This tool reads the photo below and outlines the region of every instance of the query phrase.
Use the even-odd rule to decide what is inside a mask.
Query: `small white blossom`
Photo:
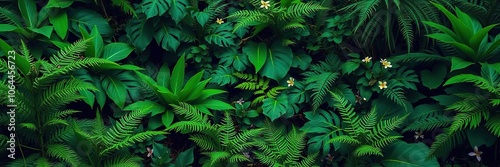
[[[467,154],[470,156],[476,156],[477,160],[480,161],[481,161],[481,156],[480,156],[483,152],[478,150],[478,148],[476,145],[474,148],[474,152],[471,152]]]

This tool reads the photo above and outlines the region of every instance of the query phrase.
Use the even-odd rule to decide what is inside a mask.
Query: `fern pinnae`
[[[69,163],[70,165],[75,167],[79,165],[80,163],[79,156],[78,158],[77,153],[67,146],[62,144],[49,144],[51,145],[47,145],[47,153],[49,156],[56,157]]]

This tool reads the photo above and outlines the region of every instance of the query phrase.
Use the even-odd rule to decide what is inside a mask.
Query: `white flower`
[[[379,81],[379,87],[380,89],[384,89],[387,88],[387,82],[385,81],[381,82],[383,81]]]
[[[216,23],[221,24],[225,23],[224,22],[223,19],[217,18],[216,21]]]
[[[381,61],[380,61],[384,67],[385,69],[390,68],[392,67],[391,62],[390,62],[385,59],[381,59]]]
[[[153,149],[152,149],[148,147],[147,149],[148,155],[147,153],[147,157],[151,157],[153,153]]]
[[[243,98],[240,98],[239,100],[234,103],[236,103],[242,105],[245,101],[244,102]]]
[[[294,78],[292,77],[290,77],[288,81],[287,79],[288,87],[293,86],[294,86]]]
[[[478,150],[478,148],[476,145],[474,148],[474,152],[471,152],[467,154],[470,156],[476,156],[477,160],[480,161],[481,161],[481,156],[480,156],[483,152]]]
[[[270,7],[270,1],[265,1],[261,0],[261,4],[260,8],[264,8],[267,9]]]
[[[414,134],[415,139],[422,138],[423,140],[424,137],[423,132],[415,132],[415,136]]]
[[[372,57],[364,57],[366,58],[362,59],[362,62],[369,63],[371,61]]]

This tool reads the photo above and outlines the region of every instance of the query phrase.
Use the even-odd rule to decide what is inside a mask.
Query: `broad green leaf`
[[[8,60],[12,60],[20,71],[22,72],[22,74],[26,75],[30,72],[31,66],[31,65],[28,60],[24,57],[12,51],[7,51],[8,56],[13,56],[16,58],[13,60],[9,58]]]
[[[173,93],[176,94],[180,91],[182,87],[184,82],[185,71],[185,57],[186,56],[182,55],[177,62],[173,69],[170,81],[170,87]]]
[[[54,27],[54,29],[59,37],[61,37],[61,39],[65,39],[69,28],[69,22],[68,17],[66,12],[59,12],[58,14],[49,16],[49,20],[50,22]]]
[[[233,84],[237,82],[238,79],[236,77],[232,75],[234,73],[234,69],[226,66],[219,66],[216,70],[215,68],[214,74],[212,74],[211,78],[212,78],[211,82],[214,83],[216,83],[222,86],[229,84]]]
[[[197,107],[204,107],[213,110],[219,111],[230,110],[234,110],[235,108],[229,104],[223,101],[214,99],[205,100],[203,104],[197,105]]]
[[[30,27],[26,28],[38,34],[40,34],[48,38],[50,38],[53,31],[53,27],[51,26],[45,26],[38,28],[32,28]]]
[[[0,49],[3,53],[5,55],[0,55],[0,57],[8,55],[9,50],[10,51],[14,51],[14,49],[2,39],[0,37]]]
[[[485,56],[489,56],[490,54],[491,53],[497,49],[500,45],[500,39],[496,40],[490,44],[488,49],[484,53]],[[500,35],[497,35],[497,39],[500,36]]]
[[[162,122],[165,127],[169,127],[172,123],[174,119],[174,117],[175,117],[173,112],[172,111],[168,111],[164,113],[163,112],[161,119]]]
[[[180,99],[182,100],[186,99],[189,95],[190,94],[195,90],[197,85],[201,80],[203,76],[204,71],[200,71],[189,79],[184,86],[182,90],[178,93]]]
[[[164,63],[160,68],[158,72],[157,78],[156,78],[158,85],[162,86],[163,87],[168,87],[169,82],[170,78],[170,73],[171,73],[167,63]]]
[[[160,16],[162,15],[168,10],[169,6],[169,4],[173,1],[167,0],[144,0],[141,4],[143,12],[146,14],[147,18],[148,19],[155,16]]]
[[[85,56],[88,57],[93,57],[100,58],[103,56],[102,55],[104,44],[102,37],[97,28],[97,26],[94,26],[91,33],[89,34],[81,25],[80,28],[80,32],[81,32],[84,39],[87,39],[92,38],[88,44],[89,44],[85,52]]]
[[[207,35],[203,38],[210,44],[215,44],[221,47],[226,47],[233,46],[235,45],[234,41],[235,35],[231,32],[232,28],[232,24],[225,23],[227,24],[220,24],[222,25],[217,24],[213,24],[208,28],[208,32],[206,32],[210,35]]]
[[[175,166],[178,167],[187,167],[194,163],[194,147],[192,147],[180,153],[177,157],[175,161]]]
[[[15,26],[8,24],[0,24],[0,32],[11,32],[17,29],[19,28],[16,26]]]
[[[192,91],[186,99],[186,101],[189,101],[197,99],[202,95],[203,91],[210,80],[208,78],[207,80],[201,81],[201,82],[197,84],[196,88]]]
[[[143,111],[147,110],[151,112],[151,116],[154,116],[161,113],[165,112],[165,108],[164,106],[152,101],[148,100],[143,100],[145,101],[138,101],[129,105],[122,110],[129,111]]]
[[[461,42],[463,43],[467,41],[472,38],[473,33],[472,29],[471,29],[468,27],[459,19],[453,14],[440,4],[431,2],[433,4],[446,15],[452,24],[453,29],[454,31],[458,36],[461,40],[457,42]],[[463,21],[467,21],[469,20],[465,20]]]
[[[352,61],[348,61],[343,64],[342,64],[341,68],[344,74],[349,74],[356,70],[360,65],[360,63],[358,62]]]
[[[93,108],[95,101],[96,98],[95,97],[94,93],[90,92],[92,91],[85,90],[81,90],[80,92],[79,90],[80,95],[84,97],[82,100],[86,103],[92,108]]]
[[[477,52],[473,50],[473,49],[466,45],[461,43],[456,42],[454,43],[449,43],[452,45],[456,47],[466,54],[472,59],[476,61],[481,60]]]
[[[160,97],[165,101],[164,104],[166,103],[167,104],[172,103],[177,104],[179,100],[179,97],[175,94],[166,88],[164,87],[158,86],[160,85],[155,85],[156,89],[158,89],[159,94],[160,92]]]
[[[156,32],[154,38],[156,39],[157,43],[161,45],[163,49],[167,50],[168,51],[176,51],[180,44],[181,34],[182,32],[179,30],[162,23],[159,23],[159,27]]]
[[[291,67],[301,68],[299,69],[304,70],[305,70],[311,65],[312,57],[302,52],[301,52],[299,53],[294,54],[293,61]]]
[[[309,134],[315,134],[308,142],[308,153],[314,153],[318,152],[322,149],[322,155],[325,156],[330,152],[331,146],[329,142],[332,138],[343,134],[340,131],[336,131],[341,124],[340,117],[333,112],[319,109],[315,112],[310,111],[304,113],[305,116],[309,121],[304,124],[305,125],[299,129]],[[341,143],[335,142],[333,144],[336,151],[341,145]]]
[[[450,72],[461,69],[465,68],[473,64],[474,64],[474,63],[466,61],[460,58],[456,57],[452,57],[451,60],[451,67]]]
[[[483,145],[487,147],[489,147],[493,146],[496,142],[497,137],[491,133],[484,127],[478,127],[474,129],[467,129],[466,131],[467,137],[471,147],[473,148],[475,146],[479,147]]]
[[[101,83],[101,84],[94,84],[98,90],[99,91],[95,92],[96,100],[100,108],[101,111],[105,105],[105,103],[107,99],[106,93],[105,89],[104,89],[102,84],[99,78],[97,77],[93,77],[93,82],[91,83]]]
[[[493,24],[491,25],[486,27],[482,29],[475,33],[473,37],[469,40],[470,46],[471,46],[473,50],[478,51],[480,50],[480,46],[482,42],[486,37],[487,39],[488,32],[493,28],[500,24]]]
[[[259,72],[266,62],[268,50],[267,52],[267,47],[264,43],[260,43],[248,42],[243,48],[243,53],[247,55],[250,62],[254,65],[255,69],[255,73]]]
[[[75,1],[73,0],[49,0],[46,6],[44,7],[49,8],[66,8],[70,6],[71,6],[71,4]]]
[[[201,26],[204,27],[206,23],[207,22],[208,22],[210,15],[208,13],[204,12],[200,11],[202,12],[195,12],[193,15]]]
[[[80,26],[84,27],[87,31],[87,32],[91,30],[95,26],[97,26],[97,28],[103,37],[111,37],[114,33],[113,29],[111,27],[108,22],[104,19],[102,15],[93,10],[87,9],[78,9],[76,10],[69,10],[68,17],[69,15],[70,24],[74,31],[75,30],[79,30],[79,26]]]
[[[268,57],[265,63],[260,72],[262,75],[275,80],[278,81],[285,77],[285,76],[288,72],[292,64],[293,60],[293,53],[291,49],[289,47],[285,46],[278,42],[275,42],[270,48],[268,53]]]
[[[204,89],[201,94],[198,98],[202,100],[203,100],[218,94],[226,93],[227,91],[216,89]]]
[[[282,94],[275,99],[271,98],[267,98],[263,100],[262,108],[263,110],[263,114],[270,118],[272,122],[286,113],[288,108],[287,106],[289,105],[287,96]]]
[[[133,47],[126,43],[116,42],[117,43],[112,43],[107,45],[104,47],[103,56],[102,58],[112,61],[116,62],[121,60],[129,56],[129,55],[134,49]]]
[[[145,50],[147,46],[152,42],[153,36],[155,32],[153,31],[155,27],[154,26],[153,22],[151,21],[146,20],[146,18],[141,15],[137,18],[132,18],[126,26],[125,29],[127,36],[134,46],[141,51],[141,52]]]
[[[430,150],[424,143],[407,143],[403,141],[396,141],[387,147],[388,153],[384,154],[384,159],[382,163],[385,167],[423,167],[440,166],[436,158],[435,157],[427,158]]]
[[[446,77],[447,71],[446,67],[445,67],[441,65],[435,65],[432,72],[428,70],[425,70],[421,71],[421,81],[423,85],[430,89],[435,89],[439,87],[443,82],[445,77]]]
[[[24,20],[25,24],[30,28],[34,28],[38,27],[37,22],[38,16],[38,12],[37,10],[35,1],[31,0],[18,0],[18,5],[21,15]]]
[[[453,31],[446,27],[440,24],[428,21],[422,21],[423,23],[439,30],[443,32],[451,37],[455,40],[460,40]]]
[[[186,6],[187,6],[190,4],[186,1],[188,0],[174,0],[170,2],[170,7],[168,10],[168,12],[172,18],[175,22],[177,24],[182,20],[187,13],[186,10]]]
[[[125,102],[126,98],[127,90],[126,86],[117,78],[112,76],[104,76],[101,81],[105,91],[109,98],[114,101],[117,106],[121,109],[124,107]]]
[[[237,52],[235,47],[231,47],[233,48],[223,50],[220,56],[221,57],[220,61],[220,65],[224,66],[225,67],[229,67],[232,65],[238,71],[244,71],[249,63],[248,56],[245,54],[240,54]]]
[[[17,26],[17,27],[22,28],[26,27],[26,25],[23,25],[18,13],[15,13],[8,9],[1,7],[0,10],[0,14],[4,16],[6,20],[9,20]]]

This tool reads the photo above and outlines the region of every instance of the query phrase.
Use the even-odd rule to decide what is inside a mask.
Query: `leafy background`
[[[16,160],[8,158],[8,150],[2,149],[1,166],[176,166],[386,166],[498,166],[500,126],[500,38],[498,25],[500,21],[500,2],[493,0],[349,0],[278,0],[272,1],[174,0],[53,0],[45,1],[23,0],[0,1],[0,74],[2,81],[0,88],[2,106],[9,104],[7,93],[14,81],[16,88]],[[9,147],[10,134],[6,126],[1,128],[0,143],[3,149]],[[1,107],[0,121],[4,126],[10,122],[8,107]],[[16,51],[15,67],[7,59],[9,51]]]

